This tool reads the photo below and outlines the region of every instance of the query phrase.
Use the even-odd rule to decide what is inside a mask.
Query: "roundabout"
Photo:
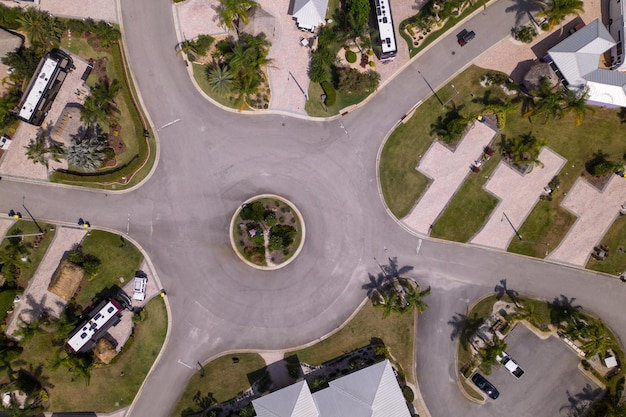
[[[279,196],[271,194],[256,195],[244,202],[235,212],[231,220],[229,234],[233,250],[240,260],[253,268],[269,271],[283,268],[294,260],[300,252],[304,244],[306,233],[304,221],[301,214],[294,204]]]
[[[410,65],[360,109],[334,120],[310,121],[279,114],[245,115],[223,112],[204,100],[192,86],[183,61],[172,51],[177,42],[171,2],[121,1],[121,13],[128,53],[142,101],[159,136],[160,158],[152,176],[140,187],[126,193],[109,193],[2,180],[0,186],[0,209],[6,211],[22,202],[23,195],[36,217],[73,223],[77,217],[89,218],[94,226],[129,233],[149,255],[167,292],[170,326],[164,347],[127,416],[168,416],[192,374],[208,359],[233,350],[279,350],[317,341],[343,324],[367,296],[363,286],[386,258],[397,257],[399,265],[413,266],[410,275],[433,288],[428,311],[421,317],[416,354],[428,360],[418,361],[418,374],[429,382],[419,388],[432,415],[488,415],[477,406],[469,405],[458,391],[450,364],[455,354],[447,322],[457,313],[465,313],[469,302],[490,291],[505,276],[511,287],[530,295],[552,299],[563,292],[600,317],[624,338],[622,305],[625,288],[618,280],[576,269],[474,247],[424,239],[409,234],[387,214],[378,191],[376,156],[382,139],[415,104],[430,93],[417,72],[417,64]],[[233,209],[253,195],[265,194],[269,189],[299,206],[306,223],[306,243],[296,258],[285,267],[271,272],[252,269],[233,253],[229,232]],[[471,44],[450,58],[455,39],[446,37],[420,60],[420,70],[435,84],[443,82],[485,48],[507,35],[511,25],[493,14],[502,13],[508,3],[502,3],[502,9],[489,9],[481,24],[497,20],[503,26],[484,35],[485,42]],[[438,63],[445,57],[451,63],[443,68]]]

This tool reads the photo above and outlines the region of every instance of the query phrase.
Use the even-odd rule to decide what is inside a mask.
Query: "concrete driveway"
[[[591,401],[598,396],[601,390],[597,385],[578,370],[580,359],[564,342],[554,336],[543,340],[519,323],[505,339],[508,346],[507,351],[525,372],[519,380],[502,367],[496,368],[488,378],[500,391],[500,396],[489,409],[489,413],[481,414],[494,416],[511,415],[523,417],[568,417],[572,411],[572,400],[580,405],[587,401]]]

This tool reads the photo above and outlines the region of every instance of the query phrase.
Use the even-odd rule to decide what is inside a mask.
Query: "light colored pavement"
[[[177,42],[170,1],[120,0],[130,64],[147,110],[156,127],[180,117],[182,121],[159,131],[161,159],[152,177],[141,187],[125,194],[45,186],[2,180],[0,184],[0,212],[9,209],[26,196],[34,216],[73,222],[78,213],[95,225],[123,231],[131,215],[130,233],[151,257],[165,289],[171,313],[168,340],[129,412],[131,416],[168,416],[199,361],[233,349],[280,350],[320,339],[345,321],[363,301],[367,273],[378,269],[375,260],[397,255],[399,264],[416,266],[412,273],[419,282],[433,287],[428,310],[419,323],[417,376],[428,382],[419,386],[433,417],[499,415],[486,407],[470,406],[458,390],[453,370],[455,343],[450,338],[448,322],[456,312],[465,313],[469,303],[492,289],[505,276],[518,292],[550,299],[564,292],[612,326],[622,340],[626,335],[622,310],[626,287],[614,278],[522,257],[461,245],[424,240],[416,256],[418,241],[390,218],[379,199],[376,177],[376,157],[381,140],[408,110],[431,93],[417,72],[417,67],[435,88],[509,33],[514,16],[504,10],[514,2],[501,0],[475,16],[466,26],[490,28],[481,35],[481,41],[459,48],[453,31],[406,68],[364,106],[336,121],[312,122],[279,115],[245,115],[222,112],[199,96],[186,74],[186,68],[180,57],[166,52]],[[299,257],[284,269],[270,273],[252,270],[241,264],[231,250],[227,235],[228,223],[235,207],[252,195],[270,191],[284,195],[300,207],[307,224],[307,241]]]
[[[515,229],[519,229],[528,215],[539,200],[544,188],[561,169],[565,163],[565,159],[547,147],[543,147],[540,152],[538,158],[544,166],[536,165],[529,174],[523,175],[504,162],[500,162],[498,166],[484,188],[501,200],[492,213],[486,224],[470,242],[476,244],[497,249],[506,250],[511,240],[515,235]]]
[[[609,181],[604,190],[600,191],[581,178],[578,179],[560,205],[578,217],[576,221],[558,247],[550,254],[548,258],[573,265],[585,267],[594,246],[600,244],[603,237],[619,214],[620,206],[626,203],[626,179],[614,175]],[[608,248],[616,252],[616,248]],[[618,256],[614,252],[611,256]]]
[[[13,219],[9,218],[0,218],[0,237],[4,237],[12,226],[15,221]],[[0,246],[2,246],[5,242],[1,241],[0,242]]]
[[[402,220],[404,224],[421,235],[429,235],[431,226],[435,221],[470,173],[470,167],[483,153],[485,148],[492,140],[496,132],[483,123],[474,122],[458,145],[454,152],[438,142],[434,142],[420,161],[417,169],[433,180],[411,212]]]
[[[102,20],[113,23],[118,23],[117,4],[115,0],[82,0],[78,1],[72,0],[40,0],[40,4],[36,6],[38,9],[46,11],[57,16],[77,18],[90,18],[97,21]],[[6,0],[0,0],[0,3],[9,7],[28,7],[26,3],[22,3]]]
[[[24,123],[19,123],[18,127],[12,137],[13,141],[9,150],[5,153],[0,164],[0,176],[5,175],[10,175],[14,177],[40,180],[47,181],[48,177],[48,169],[42,164],[35,164],[26,157],[26,148],[30,141],[36,137],[39,127]]]
[[[178,3],[174,3],[173,8],[183,39],[194,39],[203,34],[214,36],[227,33],[224,27],[219,24],[215,10],[219,4],[219,0],[188,0]]]
[[[59,227],[38,268],[25,291],[21,297],[21,301],[17,304],[5,331],[6,335],[12,335],[19,327],[21,322],[30,323],[34,317],[38,317],[44,311],[54,317],[58,317],[68,302],[48,291],[49,284],[65,252],[71,250],[73,246],[81,242],[86,234],[86,229]]]

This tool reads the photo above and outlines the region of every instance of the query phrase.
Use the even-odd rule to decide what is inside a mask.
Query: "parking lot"
[[[578,370],[579,358],[561,341],[556,336],[543,340],[519,323],[505,339],[508,346],[506,350],[525,372],[519,380],[502,367],[496,369],[486,378],[500,391],[500,397],[494,401],[489,399],[478,415],[529,417],[551,417],[576,415],[574,407],[579,407],[596,397],[601,392],[598,386]]]

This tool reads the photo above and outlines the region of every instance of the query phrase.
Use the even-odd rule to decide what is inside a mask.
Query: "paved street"
[[[168,416],[199,362],[230,349],[283,349],[318,339],[344,322],[366,296],[361,287],[367,280],[367,273],[378,270],[375,259],[397,256],[400,265],[413,265],[415,278],[434,287],[428,312],[420,319],[418,343],[418,373],[424,398],[433,416],[498,415],[467,402],[459,392],[455,382],[453,348],[447,322],[456,312],[464,313],[469,303],[492,289],[504,277],[513,289],[550,300],[564,293],[603,318],[624,340],[626,332],[621,313],[626,287],[618,280],[537,260],[450,243],[424,240],[417,255],[418,240],[390,219],[379,196],[376,174],[376,157],[383,138],[406,111],[431,93],[418,69],[434,88],[471,62],[473,58],[508,35],[515,15],[503,12],[512,2],[501,0],[463,26],[478,31],[475,41],[460,49],[453,31],[393,80],[364,106],[339,120],[309,121],[278,115],[244,115],[223,112],[205,101],[194,89],[181,58],[173,53],[176,39],[170,1],[122,0],[122,18],[131,65],[144,103],[155,128],[180,118],[180,122],[159,130],[160,160],[153,176],[137,190],[122,194],[0,180],[0,212],[20,206],[22,197],[35,217],[72,222],[82,216],[94,226],[129,232],[150,257],[168,295],[171,310],[169,340],[130,411],[130,416]],[[269,192],[282,194],[300,208],[307,226],[307,239],[300,257],[282,270],[267,272],[253,270],[241,263],[231,250],[228,238],[228,223],[235,208],[252,195]]]

